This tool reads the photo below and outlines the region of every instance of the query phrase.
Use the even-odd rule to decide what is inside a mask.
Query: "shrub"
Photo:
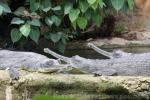
[[[58,45],[60,51],[63,52],[65,48],[65,46],[69,38],[72,38],[77,32],[81,32],[86,31],[90,26],[92,22],[92,24],[94,23],[99,28],[103,20],[103,17],[113,10],[115,12],[124,11],[129,9],[133,9],[133,4],[134,4],[133,0],[26,0],[26,1],[23,6],[19,6],[13,13],[8,5],[15,1],[11,0],[7,0],[7,2],[3,1],[4,2],[0,1],[0,16],[2,16],[6,14],[13,14],[13,17],[10,23],[12,27],[11,32],[11,39],[13,43],[18,42],[23,37],[32,39],[34,42],[38,44],[38,43],[40,36],[44,36],[45,38]]]

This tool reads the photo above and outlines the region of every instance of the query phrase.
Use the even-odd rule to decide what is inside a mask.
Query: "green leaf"
[[[87,21],[86,17],[80,17],[77,19],[77,23],[79,27],[79,28],[84,29],[85,29],[87,25]]]
[[[41,6],[43,7],[41,7],[44,12],[48,12],[51,8],[51,4],[52,5],[50,0],[42,0],[42,5]]]
[[[30,26],[31,25],[40,27],[41,25],[40,21],[38,20],[40,19],[34,19],[31,21],[29,21]]]
[[[91,20],[91,19],[93,16],[93,11],[94,10],[90,9],[86,12],[84,13],[86,14],[84,14],[87,19],[90,20]]]
[[[61,10],[61,6],[57,6],[51,9],[54,11],[56,11]]]
[[[113,6],[115,9],[116,11],[117,9],[117,13],[124,5],[124,0],[111,0],[111,2]]]
[[[21,34],[25,36],[26,37],[28,37],[31,29],[30,30],[30,25],[29,24],[25,24],[21,26],[19,30],[20,30]]]
[[[98,9],[99,1],[100,0],[96,0],[96,2],[90,6],[95,10],[96,10],[97,7]]]
[[[125,3],[123,7],[121,8],[120,12],[123,12],[121,13],[126,12],[130,9],[129,8],[128,3]]]
[[[24,15],[25,8],[24,7],[20,7],[13,13],[18,16],[23,15]]]
[[[50,39],[53,40],[51,41],[55,43],[59,41],[61,37],[61,35],[59,34],[52,34],[54,33],[50,34]]]
[[[3,13],[3,8],[4,7],[0,6],[0,17]]]
[[[11,24],[15,24],[19,25],[24,23],[24,20],[20,19],[21,18],[14,17],[11,22]]]
[[[80,10],[78,9],[72,9],[69,14],[69,18],[71,22],[74,22],[78,17],[80,13]]]
[[[71,10],[73,6],[72,3],[66,3],[64,9],[64,13],[65,15],[70,13]]]
[[[31,30],[29,36],[37,45],[40,37],[40,32],[38,28],[31,28]]]
[[[87,10],[89,6],[89,4],[85,1],[80,1],[79,3],[79,7],[82,12],[85,13]]]
[[[104,0],[99,0],[99,4],[102,9],[104,6],[106,6],[104,2],[102,1]]]
[[[103,17],[98,14],[94,14],[93,19],[93,20],[97,27],[99,27],[101,24],[103,19],[101,18]]]
[[[50,34],[52,33],[45,32],[44,34],[44,38],[50,40],[51,38]]]
[[[45,19],[45,23],[49,26],[51,26],[54,22],[50,19],[52,18],[46,17]]]
[[[1,2],[0,4],[3,8],[3,11],[7,13],[11,13],[11,9],[9,8],[8,4],[4,3]]]
[[[22,36],[22,35],[18,29],[15,28],[11,30],[11,39],[14,44],[16,42],[19,41]]]
[[[32,16],[40,16],[35,12],[33,12],[29,14]]]
[[[127,0],[128,4],[130,10],[133,10],[134,5],[134,1],[132,0]]]
[[[91,5],[95,3],[97,1],[95,0],[87,0],[87,2]]]
[[[35,0],[30,0],[30,8],[31,12],[33,12],[37,11],[40,7],[40,3]]]
[[[59,26],[61,23],[61,18],[60,20],[57,16],[53,15],[51,18],[52,22],[54,22],[56,26]]]
[[[76,30],[77,25],[77,21],[73,21],[75,22],[72,22],[72,25],[75,30]]]

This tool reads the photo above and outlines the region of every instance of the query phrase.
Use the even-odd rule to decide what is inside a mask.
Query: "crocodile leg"
[[[114,69],[108,68],[110,69],[100,70],[92,72],[94,75],[95,76],[116,76],[117,75],[117,71]]]
[[[15,68],[10,68],[12,67],[8,68],[10,78],[12,79],[10,80],[18,80],[19,78],[19,73],[17,69]]]

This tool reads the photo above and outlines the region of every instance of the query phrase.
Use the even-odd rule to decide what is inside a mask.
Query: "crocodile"
[[[117,58],[111,59],[101,59],[103,60],[97,59],[88,59],[81,57],[77,55],[69,58],[58,54],[47,48],[46,49],[45,47],[44,52],[50,54],[55,57],[58,58],[67,63],[70,64],[71,67],[80,69],[84,71],[85,72],[90,73],[94,73],[96,75],[100,75],[109,76],[114,75],[131,76],[150,76],[150,53],[147,53],[147,56],[145,53],[137,54],[132,54],[129,56]]]
[[[61,71],[61,69],[66,68],[66,65],[62,64],[60,64],[59,60],[54,59],[50,59],[47,57],[43,55],[37,53],[31,52],[12,51],[8,50],[0,50],[0,70],[6,70],[6,68],[9,72],[10,78],[13,80],[18,80],[19,78],[19,74],[18,70],[22,70],[21,69],[33,72],[35,72],[50,73],[54,72]]]
[[[150,53],[147,53],[135,54],[123,52],[126,56],[122,55],[122,51],[117,53],[122,56],[114,56],[113,53],[105,51],[106,52],[111,55],[107,56],[111,59],[101,59],[103,60],[95,59],[88,59],[81,57],[77,55],[69,58],[58,54],[47,48],[45,48],[43,52],[48,53],[57,58],[57,60],[55,59],[51,59],[43,55],[37,53],[31,52],[12,51],[6,50],[0,50],[0,70],[3,70],[8,69],[9,71],[10,78],[13,80],[18,80],[19,78],[19,74],[18,70],[22,69],[25,70],[33,72],[40,72],[45,73],[60,72],[65,70],[69,70],[73,68],[81,69],[83,72],[88,73],[93,73],[96,75],[139,75],[150,76]],[[63,64],[59,61],[61,60],[67,63],[65,64]],[[99,47],[98,51],[100,49]]]

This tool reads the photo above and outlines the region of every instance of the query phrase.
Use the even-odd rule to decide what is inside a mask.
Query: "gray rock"
[[[148,83],[142,83],[141,85],[141,89],[144,90],[149,90],[150,87]]]

